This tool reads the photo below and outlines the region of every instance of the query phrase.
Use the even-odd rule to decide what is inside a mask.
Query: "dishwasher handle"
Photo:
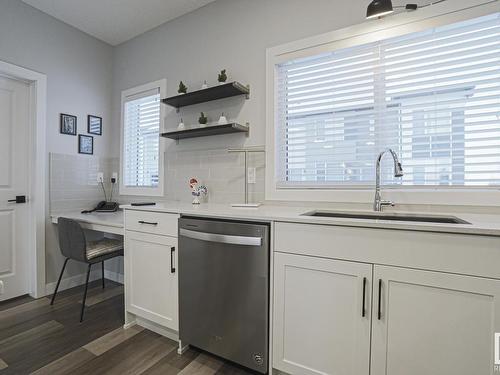
[[[262,246],[262,237],[254,237],[240,236],[220,234],[203,232],[194,231],[186,229],[181,228],[179,231],[181,236],[198,240],[228,244],[240,245],[249,246]]]

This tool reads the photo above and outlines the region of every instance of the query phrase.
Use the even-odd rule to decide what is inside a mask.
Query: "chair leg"
[[[86,282],[85,287],[82,304],[81,310],[80,321],[81,323],[83,320],[84,312],[86,299],[88,287],[89,280],[91,269],[92,264],[89,264],[86,278]]]
[[[51,299],[50,305],[53,305],[54,303],[57,292],[60,285],[61,280],[67,263],[69,259],[70,258],[66,258],[64,262],[63,266],[58,279],[55,290]]]
[[[105,274],[104,265],[104,261],[102,261],[102,287],[104,290],[105,286]]]

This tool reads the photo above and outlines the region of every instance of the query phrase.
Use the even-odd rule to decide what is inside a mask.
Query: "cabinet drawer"
[[[367,263],[379,264],[475,276],[500,279],[500,270],[498,266],[500,262],[500,237],[402,230],[325,225],[289,223],[279,222],[275,226],[274,237],[275,235],[274,251]]]
[[[127,230],[177,237],[178,235],[178,221],[179,215],[159,212],[143,211],[126,210],[125,215],[125,229]]]

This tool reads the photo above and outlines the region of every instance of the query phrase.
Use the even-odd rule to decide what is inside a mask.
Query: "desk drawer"
[[[126,210],[125,213],[125,229],[128,230],[176,237],[178,236],[178,221],[179,215],[167,213],[146,211]]]

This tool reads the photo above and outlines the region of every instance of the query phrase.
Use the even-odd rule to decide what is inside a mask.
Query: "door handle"
[[[382,279],[379,279],[378,292],[378,312],[377,316],[378,320],[381,320],[382,315],[381,308],[382,298],[381,300],[382,290]]]
[[[181,236],[186,237],[193,239],[211,242],[240,245],[249,246],[262,246],[262,237],[254,237],[240,236],[219,234],[194,231],[181,228],[179,232]]]
[[[366,287],[367,279],[365,276],[363,279],[363,285],[362,302],[362,317],[365,317],[366,313],[366,307],[365,303],[366,297],[365,298],[366,291]]]
[[[16,196],[16,198],[14,199],[8,200],[9,203],[14,203],[18,204],[22,203],[26,203],[26,196],[24,195],[20,195],[22,196]]]
[[[171,247],[171,255],[170,253],[171,259],[171,273],[175,273],[176,271],[176,269],[174,263],[174,259],[175,247]]]

